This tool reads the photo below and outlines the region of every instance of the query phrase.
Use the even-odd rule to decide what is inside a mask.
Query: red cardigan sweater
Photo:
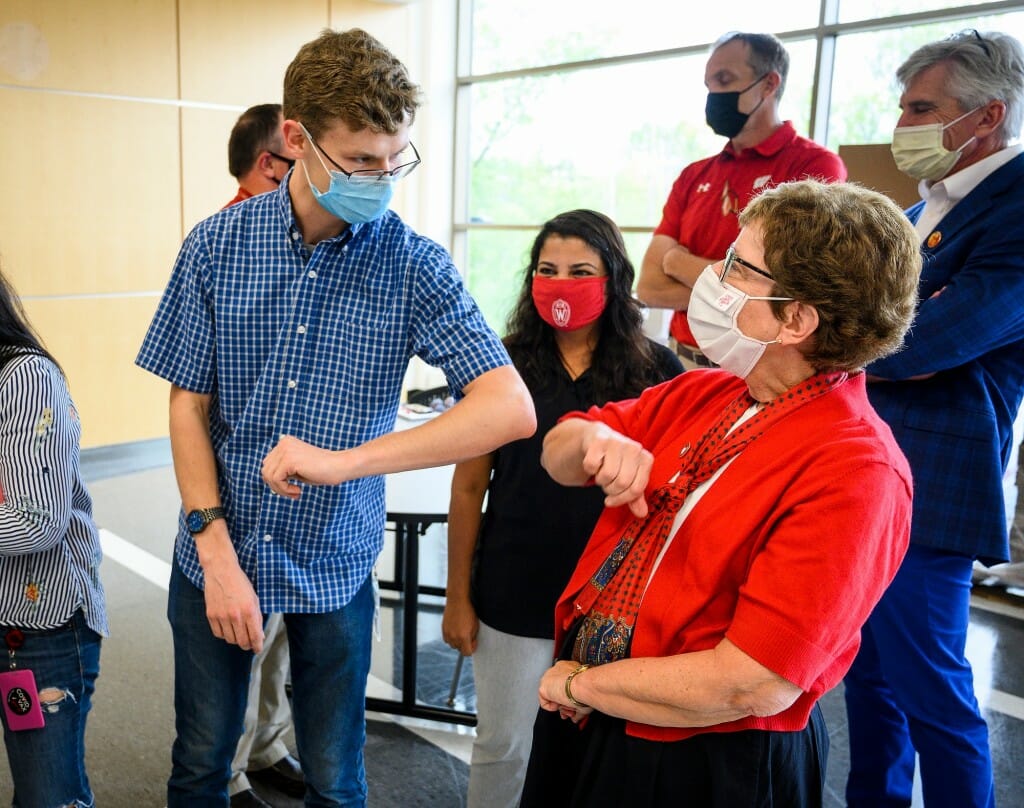
[[[898,569],[909,543],[912,489],[910,470],[890,431],[868,404],[863,373],[787,415],[745,448],[704,495],[675,536],[646,591],[633,634],[630,657],[659,657],[714,648],[724,637],[765,666],[805,691],[789,709],[768,718],[751,717],[706,728],[665,728],[627,722],[628,734],[655,740],[678,740],[703,732],[724,732],[755,728],[783,731],[802,730],[815,701],[844,677],[860,645],[860,628]],[[565,416],[599,421],[643,444],[655,456],[648,494],[678,471],[680,449],[709,430],[725,408],[744,388],[744,381],[723,370],[694,370],[645,392],[640,398]],[[574,621],[573,599],[613,549],[630,519],[628,508],[605,509],[556,608],[556,648]]]

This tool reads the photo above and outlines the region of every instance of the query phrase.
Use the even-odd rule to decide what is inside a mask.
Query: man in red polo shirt
[[[281,104],[269,103],[250,107],[239,118],[231,132],[228,146],[229,170],[239,183],[238,193],[224,207],[229,207],[255,195],[277,189],[295,160],[284,154],[284,144],[282,132],[283,117]]]
[[[687,324],[686,312],[693,284],[706,266],[722,259],[739,232],[737,216],[751,198],[767,188],[793,179],[816,178],[825,181],[845,181],[847,172],[838,155],[797,134],[791,122],[780,119],[778,108],[788,74],[789,56],[781,42],[770,34],[733,33],[724,35],[714,45],[705,70],[705,84],[709,91],[705,119],[714,132],[730,139],[721,153],[686,166],[673,185],[660,222],[644,257],[636,295],[649,307],[675,309],[670,327],[671,343],[686,368],[713,366],[699,350]]]

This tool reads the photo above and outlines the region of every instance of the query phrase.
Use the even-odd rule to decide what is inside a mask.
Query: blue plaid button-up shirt
[[[466,292],[446,250],[414,232],[392,212],[369,224],[350,226],[342,235],[307,247],[292,215],[286,181],[279,189],[225,209],[197,225],[185,240],[169,282],[136,360],[138,365],[184,389],[212,395],[210,429],[229,531],[243,570],[254,583],[264,612],[327,612],[345,606],[365,580],[383,545],[384,483],[382,476],[360,478],[337,486],[307,487],[298,502],[274,495],[260,478],[261,461],[283,433],[334,450],[354,447],[393,430],[404,374],[412,354],[443,370],[452,391],[459,391],[480,374],[509,363],[506,351]],[[201,588],[203,577],[194,542],[180,514],[175,557],[188,578]]]

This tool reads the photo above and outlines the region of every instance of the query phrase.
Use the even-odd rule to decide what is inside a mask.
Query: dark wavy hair
[[[593,353],[590,370],[598,403],[634,397],[648,387],[661,381],[649,341],[642,331],[641,306],[632,294],[635,272],[627,254],[621,233],[613,221],[603,214],[591,210],[581,209],[559,214],[544,224],[534,241],[518,301],[508,318],[505,344],[518,370],[531,391],[536,392],[561,369],[561,359],[555,342],[555,331],[539,316],[532,298],[532,282],[544,244],[552,236],[579,238],[600,255],[607,272],[606,305],[598,324],[598,341]]]
[[[45,348],[26,317],[21,301],[5,275],[0,270],[0,370],[4,367],[9,360],[20,354],[35,354],[46,357],[59,368],[59,364]]]

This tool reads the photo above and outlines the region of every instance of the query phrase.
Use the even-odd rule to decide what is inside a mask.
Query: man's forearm
[[[172,387],[170,398],[170,437],[174,469],[183,508],[187,512],[193,509],[214,507],[221,504],[217,478],[216,462],[209,431],[209,397]],[[225,560],[237,562],[237,558],[224,520],[214,520],[202,533],[196,544],[200,564],[206,569],[208,564]]]

